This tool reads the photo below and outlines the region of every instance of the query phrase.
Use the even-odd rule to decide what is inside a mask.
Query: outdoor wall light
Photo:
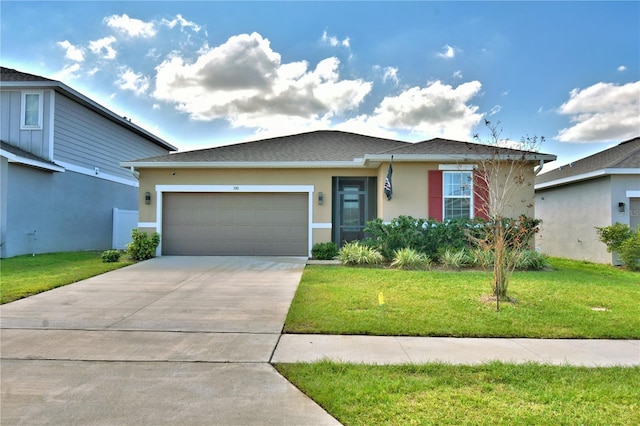
[[[151,200],[151,196],[150,192],[145,192],[145,204],[150,204]]]
[[[620,213],[624,213],[625,211],[625,203],[623,202],[619,202],[618,204],[618,208]]]
[[[318,204],[321,205],[322,205],[324,200],[324,196],[323,192],[319,192],[318,195]]]

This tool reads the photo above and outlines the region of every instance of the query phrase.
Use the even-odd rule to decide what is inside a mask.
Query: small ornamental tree
[[[528,218],[522,213],[533,207],[532,202],[534,180],[541,167],[536,167],[541,158],[538,154],[539,148],[544,141],[544,137],[524,137],[517,144],[501,138],[501,129],[485,118],[485,124],[489,132],[489,140],[482,143],[477,135],[473,136],[480,144],[476,145],[477,154],[474,160],[477,166],[476,178],[483,189],[482,194],[476,193],[476,197],[480,198],[478,207],[489,220],[481,233],[475,232],[470,236],[479,248],[493,254],[493,294],[496,298],[497,309],[499,310],[501,300],[507,299],[507,291],[511,276],[524,252],[531,246],[533,235],[537,232],[540,221]]]

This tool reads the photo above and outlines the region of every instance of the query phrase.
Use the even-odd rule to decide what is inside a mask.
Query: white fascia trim
[[[73,164],[65,162],[59,162],[58,160],[57,164],[63,166],[66,170],[78,173],[84,175],[113,182],[130,186],[135,187],[139,187],[139,182],[135,180],[128,179],[108,174],[95,169],[91,169]]]
[[[156,192],[236,192],[279,193],[314,193],[314,185],[155,185]]]
[[[630,190],[626,191],[626,197],[629,198],[640,198],[640,190]]]
[[[450,162],[455,161],[466,162],[470,162],[482,160],[490,160],[495,157],[490,155],[470,154],[471,155],[459,154],[396,154],[389,153],[385,154],[370,154],[365,155],[365,166],[369,161],[382,162],[389,162],[393,154],[393,161],[410,162],[422,161],[433,162]],[[531,153],[524,158],[533,162],[538,162],[541,160],[549,162],[557,159],[555,155]],[[504,160],[509,160],[510,155],[501,155],[497,158]],[[515,155],[515,158],[521,159],[520,155]]]
[[[537,184],[533,187],[537,190],[551,187],[563,185],[579,181],[591,179],[609,175],[640,175],[640,170],[637,168],[605,168],[581,174]]]
[[[443,171],[471,171],[475,170],[478,166],[471,164],[439,164],[438,169],[438,170]]]
[[[176,168],[250,168],[254,169],[258,168],[262,168],[266,169],[271,168],[361,168],[365,166],[362,161],[336,161],[332,162],[312,161],[304,161],[296,162],[292,161],[262,162],[199,162],[121,162],[120,166],[128,168],[133,167],[137,169],[144,168]]]
[[[331,229],[332,227],[332,223],[312,223],[311,226],[314,229]]]
[[[65,168],[60,166],[41,161],[30,159],[13,154],[4,150],[0,150],[0,156],[7,158],[9,163],[13,163],[20,164],[45,170],[55,172],[65,172]]]
[[[138,227],[141,228],[153,228],[157,229],[158,226],[156,222],[138,222]]]

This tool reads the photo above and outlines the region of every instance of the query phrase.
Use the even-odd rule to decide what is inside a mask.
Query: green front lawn
[[[85,252],[67,252],[19,256],[0,260],[0,303],[6,303],[35,294],[75,282],[135,263],[124,258],[114,263],[103,263],[101,257],[101,252],[93,251]]]
[[[636,425],[640,424],[640,368],[590,368],[528,364],[520,365],[494,363],[477,366],[455,366],[442,364],[387,366],[358,365],[322,362],[313,364],[279,364],[275,367],[290,381],[345,425]]]
[[[483,272],[473,271],[405,271],[375,268],[362,268],[327,266],[307,266],[288,315],[284,329],[286,333],[302,333],[482,337],[581,338],[638,339],[640,333],[640,273],[622,270],[614,267],[561,259],[550,259],[552,270],[536,272],[515,272],[509,287],[509,296],[515,299],[516,303],[502,303],[500,312],[496,312],[495,300],[489,300],[491,276]],[[384,308],[378,304],[379,291],[384,295]]]

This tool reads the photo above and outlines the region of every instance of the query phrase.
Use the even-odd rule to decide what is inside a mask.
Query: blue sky
[[[502,137],[518,141],[524,136],[545,136],[541,151],[558,155],[557,167],[640,134],[640,2],[274,2],[156,1],[101,2],[5,1],[0,2],[1,65],[61,81],[183,150],[189,150],[319,129],[335,129],[411,141],[441,137],[470,141],[475,133],[488,140],[484,119],[501,123]]]

